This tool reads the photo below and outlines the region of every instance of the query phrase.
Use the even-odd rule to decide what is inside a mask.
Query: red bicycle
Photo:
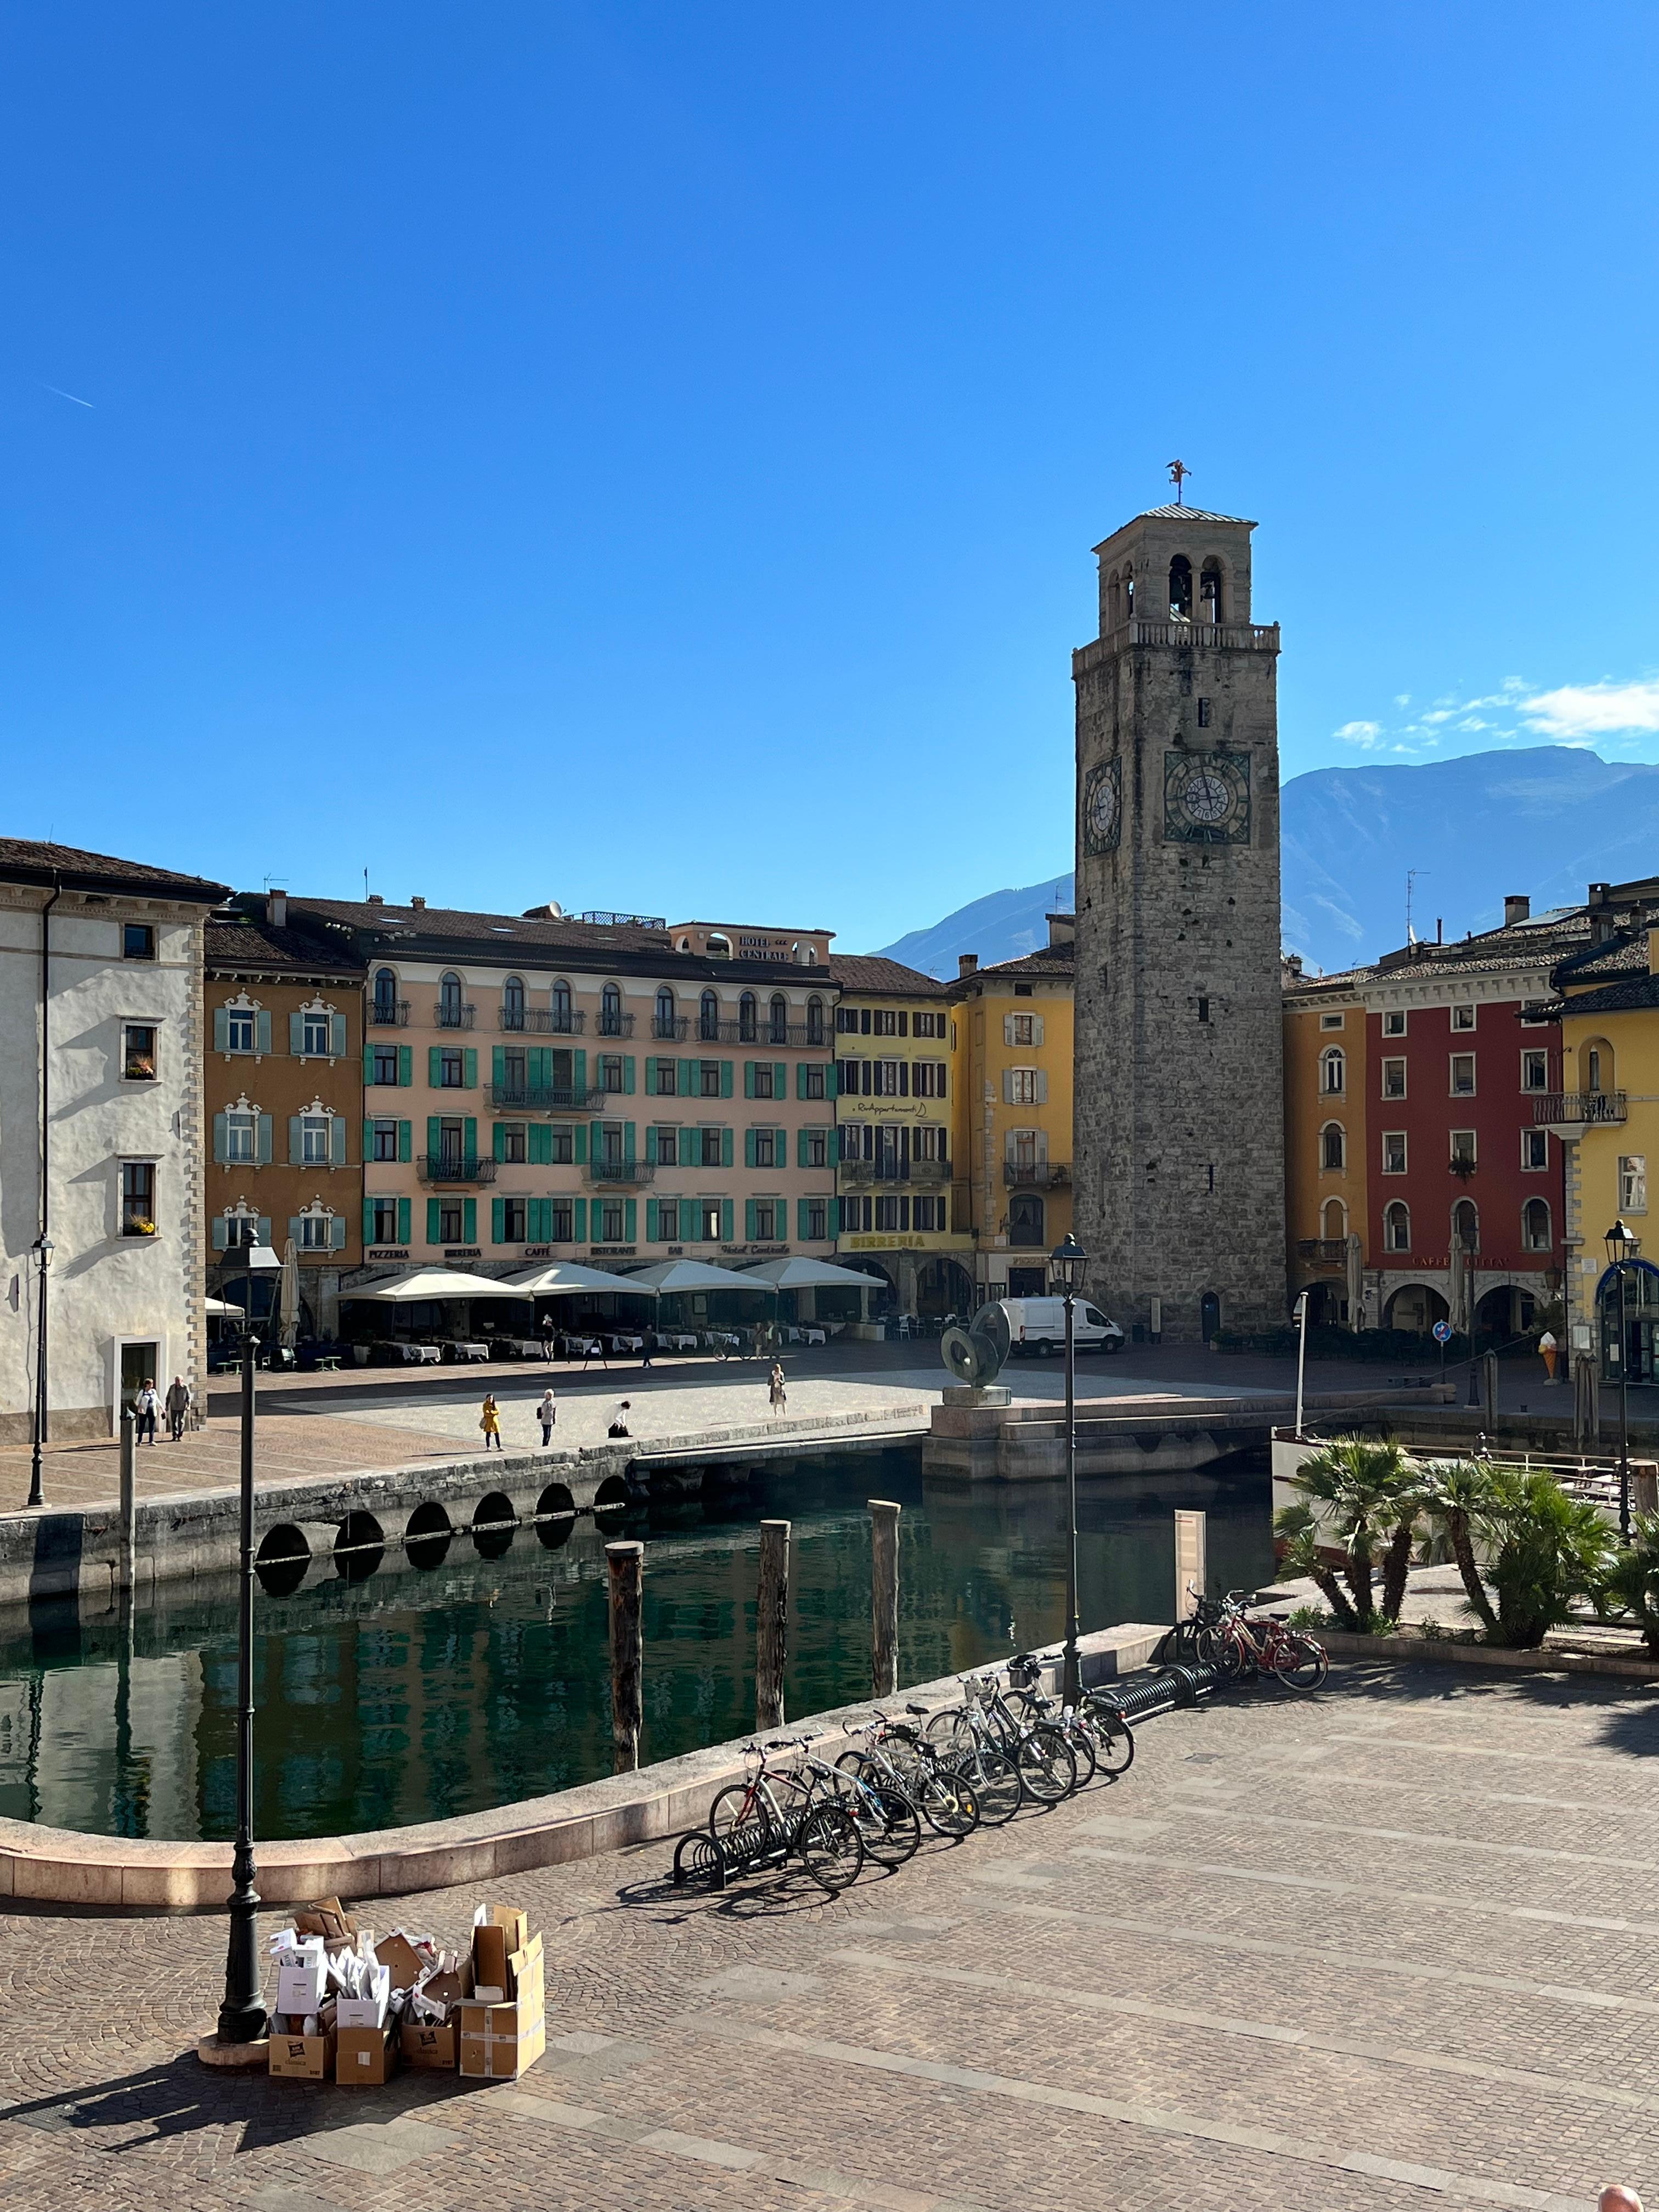
[[[1221,1619],[1206,1632],[1212,1646],[1206,1653],[1229,1680],[1270,1672],[1288,1686],[1310,1692],[1322,1686],[1328,1675],[1329,1660],[1324,1647],[1312,1636],[1290,1626],[1281,1615],[1250,1620],[1245,1611],[1243,1591],[1230,1593],[1220,1607]]]

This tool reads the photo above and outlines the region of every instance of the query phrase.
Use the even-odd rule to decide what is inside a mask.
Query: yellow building
[[[1308,1291],[1310,1322],[1361,1328],[1364,1318],[1364,1277],[1368,1227],[1367,1046],[1366,1009],[1359,976],[1304,977],[1297,961],[1285,964],[1283,1018],[1287,1286],[1292,1306],[1300,1291]]]
[[[1567,1341],[1574,1352],[1594,1352],[1606,1380],[1619,1379],[1618,1273],[1608,1263],[1606,1233],[1620,1219],[1642,1249],[1625,1270],[1626,1333],[1623,1356],[1632,1383],[1659,1380],[1654,1339],[1659,1331],[1659,1237],[1647,1228],[1649,1160],[1659,1152],[1659,880],[1619,886],[1589,886],[1590,948],[1559,965],[1553,978],[1561,995],[1563,1091],[1537,1103],[1565,1150]]]
[[[956,1024],[945,984],[896,962],[876,957],[836,956],[831,967],[841,993],[836,1012],[838,1253],[863,1272],[883,1276],[890,1288],[889,1311],[908,1316],[965,1315],[973,1301],[972,1235],[953,1205]]]
[[[973,1229],[975,1302],[1047,1292],[1048,1254],[1072,1227],[1073,987],[1073,916],[1048,916],[1050,943],[1029,955],[981,969],[974,955],[961,956],[959,976],[948,993],[955,1010],[957,1068],[953,1220]]]

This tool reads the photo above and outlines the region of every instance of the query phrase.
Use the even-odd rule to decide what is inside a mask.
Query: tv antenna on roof
[[[1177,506],[1183,504],[1183,480],[1193,472],[1182,459],[1177,459],[1166,465],[1170,481],[1176,487]]]

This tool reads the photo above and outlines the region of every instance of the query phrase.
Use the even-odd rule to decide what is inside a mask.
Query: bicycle
[[[967,1693],[963,1706],[933,1715],[927,1730],[936,1742],[954,1741],[964,1758],[970,1750],[982,1760],[993,1747],[1014,1765],[1023,1793],[1039,1804],[1052,1805],[1061,1802],[1079,1788],[1077,1756],[1060,1726],[1045,1719],[1023,1719],[1008,1706],[995,1674],[961,1677]]]
[[[1024,1654],[1009,1663],[1011,1690],[1026,1713],[1060,1727],[1085,1771],[1078,1787],[1085,1787],[1099,1771],[1111,1777],[1127,1771],[1134,1757],[1134,1739],[1128,1722],[1109,1698],[1098,1691],[1085,1692],[1082,1703],[1077,1709],[1061,1705],[1060,1700],[1039,1689],[1042,1662],[1035,1654]]]
[[[1245,1611],[1245,1592],[1231,1592],[1223,1602],[1221,1624],[1210,1632],[1215,1640],[1215,1662],[1224,1677],[1232,1680],[1270,1672],[1288,1687],[1310,1692],[1322,1686],[1328,1675],[1328,1655],[1318,1640],[1299,1630],[1292,1629],[1280,1614],[1251,1620]]]
[[[725,1865],[746,1874],[797,1857],[812,1879],[831,1894],[849,1888],[863,1869],[866,1849],[859,1826],[845,1804],[822,1793],[819,1777],[835,1772],[811,1757],[809,1738],[781,1740],[744,1745],[745,1780],[720,1790],[711,1802],[707,1829]],[[793,1749],[801,1753],[808,1769],[804,1782],[798,1769],[777,1769],[769,1764],[769,1753]],[[782,1784],[792,1800],[787,1808],[780,1802],[772,1784]]]
[[[940,1758],[935,1747],[912,1728],[878,1711],[871,1720],[844,1723],[844,1732],[850,1737],[865,1739],[864,1748],[851,1747],[836,1759],[836,1768],[868,1786],[897,1794],[918,1812],[936,1833],[959,1839],[975,1832],[982,1817],[977,1796],[961,1770]],[[914,1715],[925,1715],[925,1708],[910,1705],[906,1711]]]

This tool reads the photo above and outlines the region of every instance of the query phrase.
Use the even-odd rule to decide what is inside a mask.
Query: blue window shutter
[[[754,1081],[755,1071],[755,1062],[746,1060],[744,1064],[744,1098],[752,1098],[755,1095]]]
[[[228,1114],[216,1112],[213,1117],[213,1158],[216,1163],[226,1164],[228,1159]]]
[[[228,1010],[222,1006],[213,1010],[213,1048],[220,1053],[229,1050],[228,1021]]]
[[[336,1115],[331,1119],[330,1137],[330,1157],[331,1164],[340,1166],[347,1164],[347,1122],[344,1115]]]
[[[756,1133],[753,1128],[745,1128],[745,1168],[753,1169],[756,1164]]]
[[[298,1217],[290,1217],[287,1224],[287,1235],[298,1249],[302,1233],[302,1224]]]
[[[492,1125],[492,1156],[496,1162],[502,1162],[505,1158],[504,1141],[505,1134],[504,1125],[498,1121]]]
[[[721,1060],[720,1064],[720,1095],[724,1099],[732,1097],[734,1063],[730,1060]]]
[[[697,1163],[697,1132],[693,1128],[681,1127],[678,1132],[678,1164],[683,1167],[695,1166]]]
[[[648,1097],[656,1095],[656,1060],[647,1056],[645,1066],[645,1094]]]
[[[398,1082],[400,1086],[408,1087],[413,1085],[413,1047],[400,1044],[398,1048]]]
[[[411,1222],[411,1200],[406,1197],[401,1197],[397,1200],[398,1244],[407,1247],[410,1241]]]
[[[269,1247],[271,1242],[271,1233],[272,1222],[270,1217],[259,1216],[257,1224],[257,1234],[258,1242]]]
[[[436,1159],[441,1149],[441,1136],[440,1116],[428,1116],[427,1122],[427,1148],[428,1161]]]
[[[477,1085],[477,1050],[474,1048],[465,1048],[463,1055],[464,1059],[463,1079],[465,1088],[476,1088]]]
[[[505,1200],[500,1197],[491,1199],[491,1242],[498,1245],[505,1243]]]
[[[637,1200],[630,1196],[624,1200],[624,1242],[634,1244],[637,1240]]]
[[[222,1215],[215,1218],[211,1224],[211,1239],[213,1249],[218,1251],[228,1250],[229,1223]]]
[[[499,1088],[506,1084],[506,1074],[505,1048],[499,1045],[492,1048],[492,1084]]]
[[[347,1218],[343,1213],[336,1213],[330,1221],[330,1249],[339,1250],[345,1249],[348,1242]]]
[[[633,1095],[635,1090],[635,1055],[623,1055],[623,1095]]]
[[[586,1164],[587,1161],[588,1124],[579,1121],[574,1126],[573,1132],[573,1146],[574,1163],[578,1165]]]
[[[262,1113],[258,1117],[257,1159],[258,1164],[270,1164],[273,1157],[273,1116]]]
[[[346,1015],[337,1013],[330,1016],[331,1053],[334,1058],[345,1058],[348,1049],[348,1024]]]
[[[362,1242],[366,1247],[373,1243],[374,1230],[374,1200],[367,1195],[363,1198],[362,1210]]]
[[[290,1115],[288,1121],[289,1135],[288,1161],[291,1164],[301,1163],[302,1144],[302,1116]]]
[[[694,1200],[683,1198],[678,1201],[679,1229],[678,1242],[688,1243],[696,1241],[696,1207]]]
[[[272,1030],[271,1017],[269,1012],[261,1010],[256,1013],[256,1053],[262,1056],[269,1056],[272,1049]]]
[[[475,1160],[477,1155],[477,1124],[475,1117],[468,1116],[464,1121],[463,1156],[469,1160]]]
[[[398,1123],[398,1158],[400,1163],[409,1164],[412,1158],[412,1123],[407,1120],[399,1120]]]
[[[744,1227],[744,1242],[753,1243],[757,1237],[757,1207],[755,1199],[750,1198],[745,1200]]]
[[[797,1200],[797,1241],[806,1242],[810,1237],[809,1202],[804,1197]]]
[[[574,1241],[580,1243],[587,1241],[587,1202],[586,1198],[579,1196],[574,1200]]]
[[[299,1055],[304,1051],[304,1019],[302,1015],[297,1012],[291,1012],[288,1017],[289,1032],[289,1048],[291,1054]]]
[[[696,1063],[689,1060],[682,1060],[678,1062],[678,1095],[682,1097],[690,1097],[694,1095],[694,1078]]]
[[[577,1104],[584,1103],[586,1087],[586,1056],[585,1048],[574,1049],[572,1055],[572,1080]]]
[[[730,1127],[726,1127],[721,1130],[721,1163],[723,1167],[729,1168],[733,1164],[733,1134]]]
[[[467,1198],[463,1200],[463,1243],[469,1245],[476,1244],[477,1240],[477,1200],[472,1198]]]
[[[440,1241],[441,1222],[441,1208],[439,1200],[434,1197],[427,1200],[427,1221],[426,1241],[430,1244],[435,1244]]]
[[[441,1048],[435,1046],[428,1046],[428,1086],[434,1089],[441,1087]]]
[[[733,1225],[733,1200],[725,1198],[721,1202],[721,1242],[728,1243],[733,1241],[732,1229]]]

